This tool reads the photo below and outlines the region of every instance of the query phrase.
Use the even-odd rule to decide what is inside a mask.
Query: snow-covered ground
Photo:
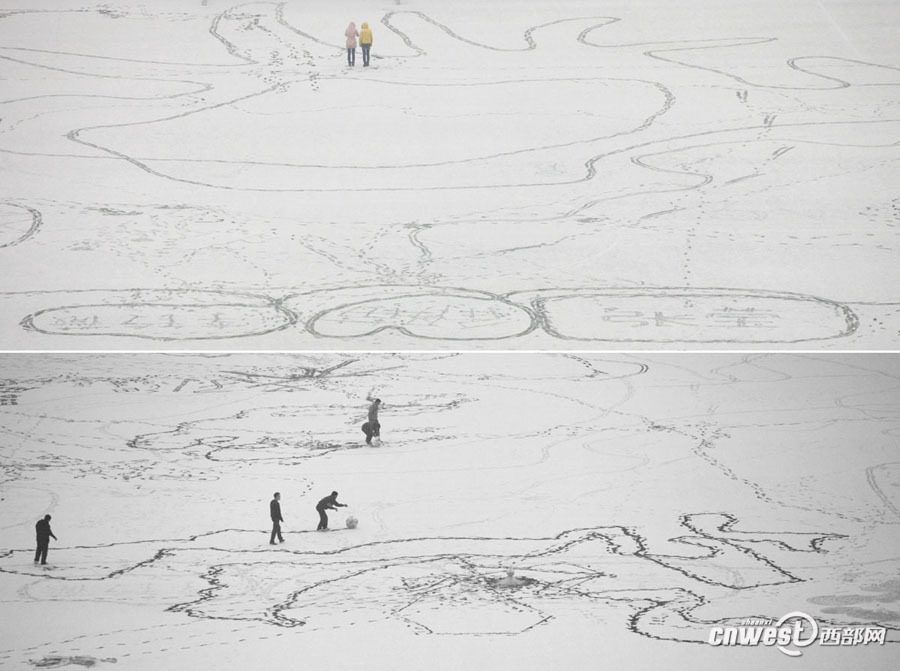
[[[554,668],[799,669],[894,669],[900,637],[900,461],[900,355],[415,353],[337,354],[107,354],[5,355],[0,358],[2,449],[0,585],[0,667],[14,669],[95,663],[97,668],[168,669],[332,668],[337,669],[543,669]],[[777,619],[796,610],[808,614],[822,627],[885,626],[888,643],[851,646],[812,645],[793,658],[772,647],[714,647],[706,643],[712,627],[754,618]],[[370,391],[384,399],[382,447],[365,447],[361,430]],[[49,512],[58,542],[51,542],[48,567],[32,564],[35,520]],[[334,531],[316,534],[315,502],[335,489],[350,507],[331,517]],[[269,498],[281,491],[286,543],[269,546]],[[508,587],[499,582],[509,567],[521,582]],[[348,513],[360,519],[358,529],[341,528]]]
[[[598,348],[895,348],[900,342],[900,227],[898,3],[869,0],[776,1],[648,0],[604,3],[568,0],[522,1],[297,2],[5,0],[0,5],[0,154],[0,344],[4,349],[215,348],[289,349]],[[349,21],[369,21],[375,37],[371,68],[346,68],[342,32]]]

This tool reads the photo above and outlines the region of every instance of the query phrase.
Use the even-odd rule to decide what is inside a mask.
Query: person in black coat
[[[380,430],[381,426],[379,422],[378,415],[382,402],[380,398],[373,398],[370,392],[366,399],[371,402],[368,411],[367,421],[362,425],[362,429],[366,436],[366,444],[371,444],[374,437],[377,441],[380,446]]]
[[[328,519],[325,510],[335,510],[339,507],[346,507],[346,504],[339,503],[337,502],[338,492],[334,491],[330,495],[325,497],[319,501],[316,507],[320,517],[320,521],[317,530],[321,531],[328,529]]]
[[[280,507],[280,492],[274,492],[273,499],[270,503],[270,515],[273,525],[270,540],[270,544],[276,544],[275,542],[276,536],[280,542],[284,542],[284,541],[281,531],[280,524],[283,520]]]
[[[51,537],[55,540],[58,540],[52,531],[50,525],[51,515],[47,514],[44,518],[38,521],[35,526],[36,532],[37,547],[34,562],[39,562],[45,565],[49,548],[49,541]]]

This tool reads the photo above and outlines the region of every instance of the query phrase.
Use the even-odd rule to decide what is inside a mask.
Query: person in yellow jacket
[[[372,31],[371,31],[367,22],[363,22],[359,34],[359,42],[362,50],[363,60],[363,67],[369,66],[370,55],[370,51],[373,40]]]

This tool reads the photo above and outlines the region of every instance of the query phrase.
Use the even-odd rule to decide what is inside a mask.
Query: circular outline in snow
[[[40,211],[26,205],[6,201],[0,203],[0,205],[9,207],[18,208],[27,212],[31,218],[31,222],[27,230],[18,237],[7,242],[0,242],[0,249],[14,246],[20,244],[34,236],[42,224],[42,215]]]
[[[510,292],[509,297],[519,294],[539,294],[530,298],[530,303],[544,331],[553,337],[561,340],[580,341],[670,343],[793,343],[835,339],[853,334],[859,326],[859,319],[849,306],[827,299],[796,293],[712,287],[708,288],[676,287],[552,289]],[[830,310],[833,316],[843,321],[843,329],[836,333],[812,337],[756,338],[717,337],[699,338],[662,338],[656,337],[636,338],[592,336],[569,336],[556,328],[547,304],[552,301],[562,301],[574,298],[592,298],[599,299],[605,297],[624,299],[659,298],[697,298],[749,299],[814,304]],[[554,292],[558,295],[545,295]]]
[[[28,315],[19,322],[23,329],[47,335],[109,337],[132,337],[151,340],[169,341],[221,340],[266,335],[292,327],[296,322],[296,316],[277,302],[266,298],[267,304],[231,303],[169,303],[163,302],[97,303],[62,306],[42,309]],[[66,310],[78,310],[90,308],[116,309],[123,308],[159,308],[176,309],[183,308],[209,310],[228,308],[238,308],[246,310],[271,311],[282,319],[282,323],[263,329],[231,333],[226,335],[202,335],[170,336],[164,335],[133,332],[120,332],[113,329],[90,332],[73,332],[43,328],[35,323],[36,319],[45,315]]]
[[[485,341],[502,340],[521,337],[537,329],[539,322],[534,313],[526,307],[512,302],[503,297],[485,292],[477,292],[466,290],[442,290],[435,288],[441,293],[414,293],[355,301],[324,309],[310,316],[305,323],[306,330],[317,337],[347,339],[371,336],[386,330],[393,330],[409,337],[430,340],[477,341]],[[515,313],[524,313],[528,319],[528,325],[517,332],[505,335],[473,337],[462,337],[453,335],[437,336],[416,334],[402,323],[381,325],[367,331],[345,335],[321,333],[315,325],[332,313],[366,304],[374,304],[420,297],[437,297],[500,303]],[[461,295],[450,293],[454,291],[466,294]]]

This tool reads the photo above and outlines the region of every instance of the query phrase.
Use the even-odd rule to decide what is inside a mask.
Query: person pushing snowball
[[[328,530],[328,518],[325,510],[335,510],[339,507],[348,507],[344,504],[337,502],[338,492],[334,490],[330,495],[323,498],[317,504],[316,509],[319,514],[320,520],[316,531],[323,531]]]
[[[382,402],[380,398],[376,398],[372,396],[372,391],[367,396],[367,400],[371,402],[368,410],[367,421],[362,425],[362,429],[366,436],[366,444],[372,444],[373,437],[376,441],[376,446],[380,445],[381,441],[380,436],[380,430],[381,426],[379,422],[378,415]]]

